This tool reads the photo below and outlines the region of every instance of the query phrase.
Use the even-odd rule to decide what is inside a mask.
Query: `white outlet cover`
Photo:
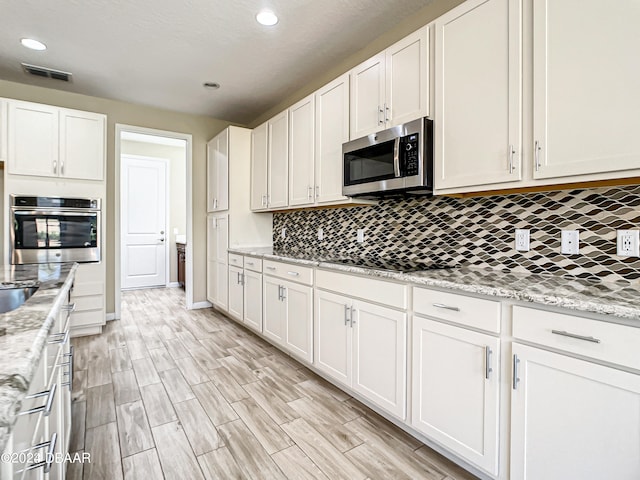
[[[284,239],[286,238],[286,229],[284,226],[281,231],[281,238]]]
[[[640,230],[617,230],[617,255],[625,257],[640,257]]]
[[[569,255],[578,254],[579,252],[579,230],[561,230],[561,253]]]
[[[323,240],[324,237],[323,228],[319,227],[317,233],[317,239],[319,240]]]
[[[515,229],[515,247],[516,251],[526,252],[530,250],[530,229]]]
[[[364,229],[358,229],[357,232],[357,242],[359,243],[363,243],[364,241]]]

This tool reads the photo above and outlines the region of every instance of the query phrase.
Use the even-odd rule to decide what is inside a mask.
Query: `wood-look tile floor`
[[[184,309],[184,295],[181,289],[152,289],[122,293],[122,320],[108,322],[104,334],[73,339],[75,362],[72,415],[73,425],[70,451],[91,453],[91,463],[71,463],[67,471],[69,480],[156,479],[394,479],[463,480],[475,478],[247,330],[210,309],[190,311]]]

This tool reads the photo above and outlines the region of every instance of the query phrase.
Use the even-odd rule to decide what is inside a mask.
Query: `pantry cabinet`
[[[350,100],[351,104],[350,131],[350,138],[355,139],[429,114],[429,26],[425,26],[382,52],[352,69],[351,74]]]
[[[7,157],[9,174],[89,180],[103,180],[106,149],[106,119],[105,115],[60,108],[46,105],[10,100],[8,104],[7,122],[8,126]]]
[[[228,127],[212,139],[207,144],[207,212],[223,211],[229,209],[229,139],[230,131]]]
[[[228,280],[229,270],[227,258],[228,240],[228,215],[210,215],[207,219],[207,286],[207,300],[220,309],[224,311],[228,311]]]
[[[561,181],[570,181],[565,177],[606,172],[618,172],[640,168],[640,145],[637,133],[640,128],[640,98],[637,87],[640,82],[640,69],[636,60],[639,45],[638,28],[640,21],[640,8],[635,0],[620,0],[612,3],[594,0],[557,2],[545,1],[533,2],[533,99],[534,179],[557,178]]]
[[[425,435],[434,439],[452,451],[491,474],[497,474],[499,443],[500,339],[493,336],[449,325],[414,315],[412,337],[413,346],[412,411],[412,426]]]
[[[569,478],[592,479],[612,478],[630,480],[640,478],[640,382],[639,375],[525,345],[513,343],[514,364],[511,407],[511,480],[564,480]]]
[[[436,101],[435,124],[434,181],[436,190],[457,187],[469,187],[496,183],[517,182],[522,178],[522,119],[521,0],[469,0],[435,20],[435,83]]]
[[[315,95],[310,95],[289,108],[289,135],[288,156],[289,162],[288,166],[289,178],[289,206],[313,204],[316,194],[314,174],[315,154]]]

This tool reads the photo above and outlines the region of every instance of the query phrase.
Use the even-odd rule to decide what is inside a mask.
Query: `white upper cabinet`
[[[60,112],[60,156],[59,175],[62,177],[89,180],[104,180],[104,171],[106,146],[105,123],[105,116],[100,114],[63,109]]]
[[[429,115],[429,26],[425,26],[382,52],[359,65],[351,71],[351,96],[350,139],[359,138],[383,129],[425,116]]]
[[[7,159],[7,103],[4,99],[0,99],[0,162],[5,162]]]
[[[8,173],[15,174],[41,176],[57,176],[59,159],[59,108],[51,106],[24,102],[10,101],[8,112]]]
[[[103,180],[106,150],[106,116],[99,114],[59,108],[51,106],[10,100],[8,108],[8,132],[7,153],[9,174],[70,178],[88,180]]]
[[[548,1],[533,1],[534,135],[534,177],[538,179],[628,170],[640,168],[640,143],[638,135],[640,128],[640,96],[637,91],[640,84],[640,65],[638,61],[640,12],[640,6],[636,0],[618,0],[612,3],[593,0],[567,0],[558,2]]]
[[[519,181],[522,177],[522,144],[521,13],[521,0],[469,0],[435,20],[435,127],[434,150],[435,190]]]
[[[313,94],[289,108],[289,146],[288,150],[289,162],[289,206],[313,204],[315,195],[314,170],[315,99]]]
[[[315,198],[317,203],[341,201],[348,199],[342,195],[343,173],[342,144],[349,141],[349,75],[345,74],[318,90],[315,94]]]
[[[252,132],[251,155],[251,210],[265,210],[267,207],[268,184],[267,180],[268,174],[268,149],[267,122],[255,128]]]
[[[229,129],[227,128],[207,143],[207,212],[223,211],[228,209],[229,197]]]
[[[286,207],[288,203],[288,130],[289,120],[288,109],[277,115],[267,122],[268,132],[268,183],[267,204],[269,208],[275,208]]]

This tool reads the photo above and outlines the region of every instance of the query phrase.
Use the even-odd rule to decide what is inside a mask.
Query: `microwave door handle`
[[[400,171],[400,160],[399,156],[400,144],[400,137],[396,137],[394,143],[394,155],[393,159],[394,163],[394,174],[397,179],[401,176]]]

